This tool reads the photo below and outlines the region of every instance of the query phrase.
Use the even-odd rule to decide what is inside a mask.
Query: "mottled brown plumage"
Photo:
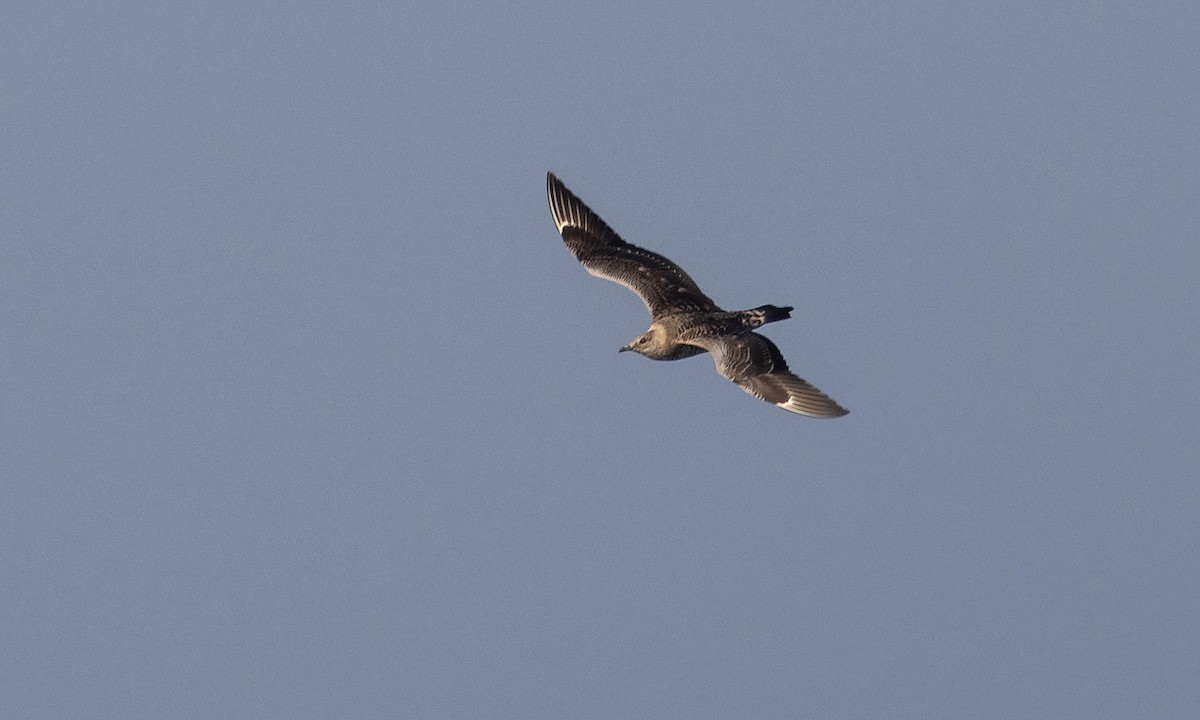
[[[791,412],[818,418],[841,417],[849,412],[804,380],[791,373],[779,350],[769,339],[753,331],[764,324],[789,318],[792,307],[761,306],[752,310],[724,311],[705,295],[685,271],[665,257],[625,242],[552,173],[547,173],[547,194],[554,222],[568,248],[591,274],[624,285],[641,297],[653,318],[649,329],[620,350],[630,350],[656,360],[677,360],[708,351],[713,355],[718,372],[752,394]]]

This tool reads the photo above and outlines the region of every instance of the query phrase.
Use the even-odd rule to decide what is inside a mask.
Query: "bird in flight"
[[[747,392],[790,412],[817,418],[836,418],[849,413],[832,399],[792,372],[774,342],[753,331],[767,323],[788,319],[793,308],[765,305],[749,310],[725,311],[708,298],[682,268],[663,256],[623,241],[605,222],[566,187],[553,173],[547,173],[547,193],[553,220],[566,245],[590,274],[621,284],[640,296],[652,314],[650,328],[619,351],[633,351],[654,360],[676,360],[707,352],[713,355],[718,373],[732,381]]]

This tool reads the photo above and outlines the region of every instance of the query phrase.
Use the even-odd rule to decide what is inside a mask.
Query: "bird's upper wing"
[[[751,394],[790,412],[817,418],[831,418],[843,416],[849,412],[809,383],[789,371],[787,364],[777,347],[767,338],[756,333],[748,332],[743,334],[702,336],[686,341],[704,348],[712,354],[719,373],[737,384]]]
[[[624,285],[640,296],[654,318],[675,312],[696,310],[707,311],[719,309],[678,265],[658,254],[625,242],[595,213],[578,198],[552,173],[547,173],[547,193],[553,219],[567,246],[590,274]]]

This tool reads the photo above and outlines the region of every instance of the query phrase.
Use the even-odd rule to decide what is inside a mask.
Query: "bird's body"
[[[768,305],[751,310],[730,312],[722,310],[708,311],[686,311],[664,314],[653,320],[650,329],[623,350],[631,350],[655,360],[677,360],[707,351],[700,342],[708,336],[736,336],[753,330],[766,323],[790,318],[791,307],[780,308]],[[640,346],[639,340],[644,336],[650,341]]]
[[[620,350],[633,351],[655,360],[678,360],[705,352],[713,354],[718,372],[751,393],[788,411],[813,417],[839,417],[849,412],[798,376],[792,374],[777,347],[769,339],[753,331],[767,323],[789,318],[793,308],[764,305],[750,310],[725,311],[708,298],[680,267],[663,256],[625,242],[551,173],[547,173],[547,193],[554,221],[567,246],[589,273],[626,286],[644,299],[653,319],[648,330]]]

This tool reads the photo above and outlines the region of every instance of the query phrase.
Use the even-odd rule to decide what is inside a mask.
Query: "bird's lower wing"
[[[849,412],[811,384],[791,372],[777,347],[767,338],[756,333],[744,333],[739,335],[726,335],[699,339],[693,342],[709,351],[713,355],[718,373],[740,386],[747,392],[790,412],[817,418],[832,418],[844,416]]]

